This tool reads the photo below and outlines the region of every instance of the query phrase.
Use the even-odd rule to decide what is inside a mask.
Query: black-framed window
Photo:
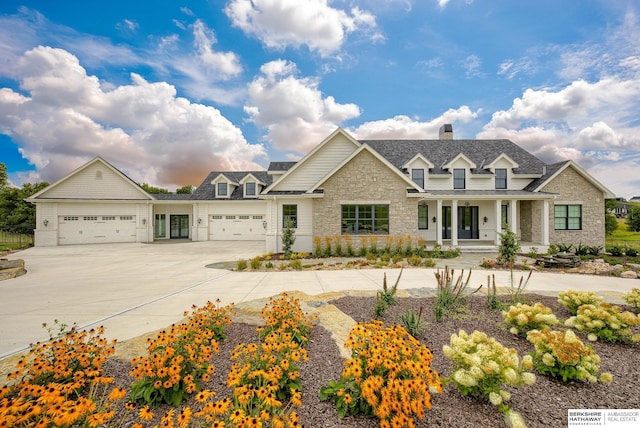
[[[428,206],[425,204],[422,204],[418,205],[418,229],[423,230],[429,229],[428,228],[429,221],[428,210]]]
[[[292,226],[293,228],[297,228],[297,219],[298,215],[297,210],[297,205],[293,204],[287,204],[282,206],[283,220],[283,227],[286,227],[286,223],[288,219],[291,220]]]
[[[421,188],[424,189],[424,169],[412,169],[411,172],[412,176],[412,180]]]
[[[256,194],[256,183],[254,182],[247,182],[245,185],[245,196],[255,196]]]
[[[495,169],[495,188],[498,189],[507,189],[507,169],[503,168],[498,168],[500,169]]]
[[[219,182],[217,185],[217,196],[227,196],[228,194],[228,184],[225,182]]]
[[[502,229],[506,229],[509,223],[508,212],[509,205],[501,205],[501,227]]]
[[[341,234],[389,234],[389,205],[342,205]]]
[[[466,189],[465,169],[459,168],[455,168],[453,171],[453,188],[456,189]]]
[[[582,230],[582,205],[554,205],[554,224],[555,230]]]

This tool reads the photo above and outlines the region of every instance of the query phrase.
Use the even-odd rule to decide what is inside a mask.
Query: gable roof
[[[268,168],[267,167],[268,172],[285,172],[287,171],[294,166],[297,162],[293,161],[294,162],[288,161],[272,161],[271,163],[270,161]]]
[[[545,175],[533,181],[523,189],[533,192],[538,192],[548,183],[569,167],[573,168],[580,175],[605,194],[604,198],[614,198],[615,194],[612,192],[572,160],[568,160],[552,164],[547,166]]]
[[[401,179],[406,182],[409,187],[418,192],[424,192],[421,188],[387,160],[369,146],[363,143],[359,148],[331,171],[311,188],[306,193],[312,193],[324,184],[327,180],[348,163],[357,156],[364,151],[369,152]]]
[[[434,168],[430,170],[430,174],[449,174],[442,167],[458,156],[462,154],[479,167],[471,171],[476,174],[492,173],[483,167],[490,164],[502,154],[506,155],[519,165],[512,171],[516,174],[526,174],[541,175],[545,164],[537,158],[511,141],[503,139],[496,140],[361,140],[360,142],[370,146],[400,170],[410,160],[419,154],[430,160],[434,164]]]
[[[155,198],[148,193],[134,181],[118,169],[113,166],[108,162],[99,156],[81,166],[57,181],[26,199],[30,202],[34,202],[40,199],[47,199],[47,194],[54,193],[71,181],[75,177],[80,175],[95,165],[101,165],[111,172],[124,183],[125,188],[131,191],[130,197],[124,199],[146,200],[151,200]],[[70,198],[63,197],[62,199],[87,199],[81,195],[77,195],[76,197]],[[57,199],[62,197],[50,195],[49,198],[53,199]],[[108,199],[123,199],[114,197]]]
[[[265,171],[211,171],[208,175],[196,189],[191,196],[191,200],[208,200],[215,199],[215,186],[213,183],[218,176],[223,175],[232,182],[236,183],[240,183],[246,176],[251,175],[267,186],[271,184],[274,178]],[[243,186],[237,186],[228,199],[235,200],[240,200],[245,199],[243,195]]]

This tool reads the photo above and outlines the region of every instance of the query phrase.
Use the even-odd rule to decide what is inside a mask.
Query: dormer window
[[[248,182],[246,183],[245,184],[245,196],[255,196],[256,194],[256,183],[254,182]]]
[[[507,189],[507,169],[505,168],[496,168],[495,171],[495,189]]]
[[[412,181],[416,183],[421,189],[424,189],[424,169],[412,169],[411,171],[412,177]]]
[[[220,197],[228,196],[228,184],[225,182],[219,182],[217,185],[217,196]]]
[[[461,168],[455,168],[453,171],[453,188],[456,189],[466,189],[465,169]]]

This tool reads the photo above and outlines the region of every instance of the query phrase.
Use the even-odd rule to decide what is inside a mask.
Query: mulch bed
[[[612,384],[565,383],[536,374],[536,384],[512,390],[511,407],[520,413],[530,428],[567,426],[567,409],[636,409],[640,408],[640,394],[638,390],[640,354],[640,346],[602,343],[590,343],[601,358],[601,371],[613,373]],[[463,329],[469,333],[475,330],[483,331],[506,346],[516,348],[521,357],[534,349],[525,339],[513,335],[504,328],[500,312],[488,310],[485,296],[473,296],[462,313],[444,318],[442,322],[437,323],[433,313],[434,297],[397,298],[397,303],[391,306],[382,318],[386,325],[400,322],[402,314],[408,309],[418,310],[423,305],[427,329],[419,338],[435,355],[431,366],[444,377],[450,374],[451,366],[442,353],[442,346],[449,343],[451,334]],[[317,325],[312,331],[307,348],[310,359],[301,369],[303,406],[297,412],[303,425],[310,428],[321,427],[379,427],[377,419],[349,416],[340,420],[331,401],[320,402],[318,392],[329,380],[338,380],[342,367],[342,359],[329,331]],[[417,427],[495,427],[506,426],[503,417],[493,405],[475,399],[463,397],[453,385],[445,386],[443,395],[433,395],[433,407],[422,421],[417,421]],[[230,357],[232,349],[238,344],[257,340],[255,326],[237,323],[227,328],[227,340],[220,345],[220,351],[212,361],[216,368],[216,373],[205,387],[216,391],[219,398],[232,395],[225,385],[227,373],[231,364]],[[374,298],[347,296],[330,302],[358,322],[370,321],[373,316]],[[112,359],[105,365],[107,375],[114,376],[118,385],[126,387],[133,381],[128,374],[130,367],[129,361]],[[559,319],[564,320],[570,316],[569,312],[552,297],[528,295],[526,300],[543,303],[551,308]],[[163,415],[170,407],[162,406],[154,411],[159,416]],[[124,427],[139,420],[126,415]],[[588,342],[583,334],[579,336],[584,343]],[[158,416],[149,426],[159,423]],[[184,405],[195,405],[193,399]]]

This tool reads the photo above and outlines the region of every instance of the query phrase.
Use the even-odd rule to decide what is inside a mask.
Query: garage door
[[[265,230],[263,226],[264,215],[238,215],[211,215],[209,221],[209,240],[264,240],[265,236]]]
[[[130,215],[122,216],[116,216],[112,215],[106,216],[97,215],[95,216],[61,216],[59,219],[59,245],[66,245],[73,244],[106,243],[136,242],[136,225],[135,216]]]

